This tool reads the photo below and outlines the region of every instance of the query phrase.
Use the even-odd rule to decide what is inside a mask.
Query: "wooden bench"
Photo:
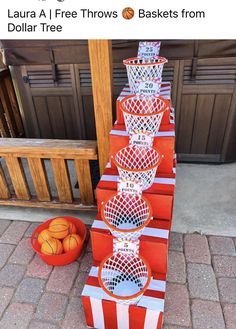
[[[50,208],[57,208],[77,210],[89,210],[96,209],[92,184],[90,171],[89,160],[97,160],[97,145],[96,141],[55,140],[39,139],[30,139],[0,138],[0,157],[2,158],[0,166],[0,205],[8,205]],[[70,177],[71,173],[68,170],[67,160],[73,160],[74,165],[79,187],[80,198],[73,194]],[[45,169],[45,161],[50,161],[52,171],[57,193],[57,196],[53,197],[51,191],[47,173]],[[27,163],[29,170],[28,174],[32,177],[27,177],[25,168],[22,163],[22,158],[26,158]],[[32,180],[36,196],[32,195],[29,186],[29,179]],[[14,193],[11,192],[10,185],[11,183]]]

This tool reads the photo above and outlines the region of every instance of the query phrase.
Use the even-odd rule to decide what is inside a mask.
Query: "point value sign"
[[[145,59],[153,59],[158,56],[160,51],[161,43],[160,41],[154,42],[150,42],[144,41],[146,42],[139,42],[138,55],[137,57]]]

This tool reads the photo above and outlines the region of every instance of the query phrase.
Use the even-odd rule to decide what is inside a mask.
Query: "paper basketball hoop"
[[[141,235],[144,229],[149,223],[152,217],[152,212],[151,207],[148,201],[142,197],[135,195],[124,193],[118,194],[109,199],[107,202],[102,205],[102,217],[104,221],[108,227],[112,235],[117,238],[134,239],[138,239]]]
[[[158,56],[153,59],[148,59],[135,57],[133,58],[129,58],[123,61],[123,64],[126,66],[128,78],[130,89],[132,93],[137,93],[137,82],[138,82],[143,79],[161,78],[164,66],[164,64],[168,62],[167,58],[162,57]]]
[[[155,150],[151,148],[147,147],[139,147],[130,145],[118,151],[113,160],[118,169],[119,174],[121,178],[133,180],[138,180],[142,181],[142,190],[145,190],[150,187],[153,183],[155,177],[156,171],[162,159],[159,153]]]
[[[121,303],[128,304],[134,304],[138,302],[149,285],[151,280],[151,270],[149,265],[143,257],[131,254],[116,253],[110,255],[103,260],[100,265],[98,273],[98,279],[101,286],[105,293],[114,299]]]
[[[128,132],[135,130],[140,130],[158,132],[164,112],[169,108],[169,101],[160,96],[147,98],[148,97],[143,97],[136,95],[131,95],[122,99],[121,103],[121,107],[124,117],[126,128]]]

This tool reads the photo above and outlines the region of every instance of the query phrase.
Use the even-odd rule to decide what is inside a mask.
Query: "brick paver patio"
[[[29,245],[29,237],[37,224],[0,220],[0,329],[81,329],[85,328],[83,312],[80,297],[83,285],[92,262],[90,245],[88,242],[86,251],[79,261],[64,267],[53,267],[45,265],[31,249]],[[236,239],[225,237],[207,236],[196,234],[189,234],[171,233],[169,252],[169,265],[167,291],[165,309],[164,329],[236,329],[236,255],[235,251]]]

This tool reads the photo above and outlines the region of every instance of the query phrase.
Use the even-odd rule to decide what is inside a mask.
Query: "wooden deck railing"
[[[31,206],[29,207],[58,208],[78,210],[80,209],[87,210],[96,209],[90,171],[89,160],[97,160],[97,143],[94,141],[57,140],[2,138],[0,142],[0,205]],[[68,170],[68,160],[74,167],[74,177],[72,177],[73,169]],[[79,190],[74,190],[73,186],[78,180]],[[51,167],[51,173],[48,172]]]
[[[9,70],[5,68],[6,69],[0,69],[0,137],[24,137],[24,130],[19,109],[14,90]]]

